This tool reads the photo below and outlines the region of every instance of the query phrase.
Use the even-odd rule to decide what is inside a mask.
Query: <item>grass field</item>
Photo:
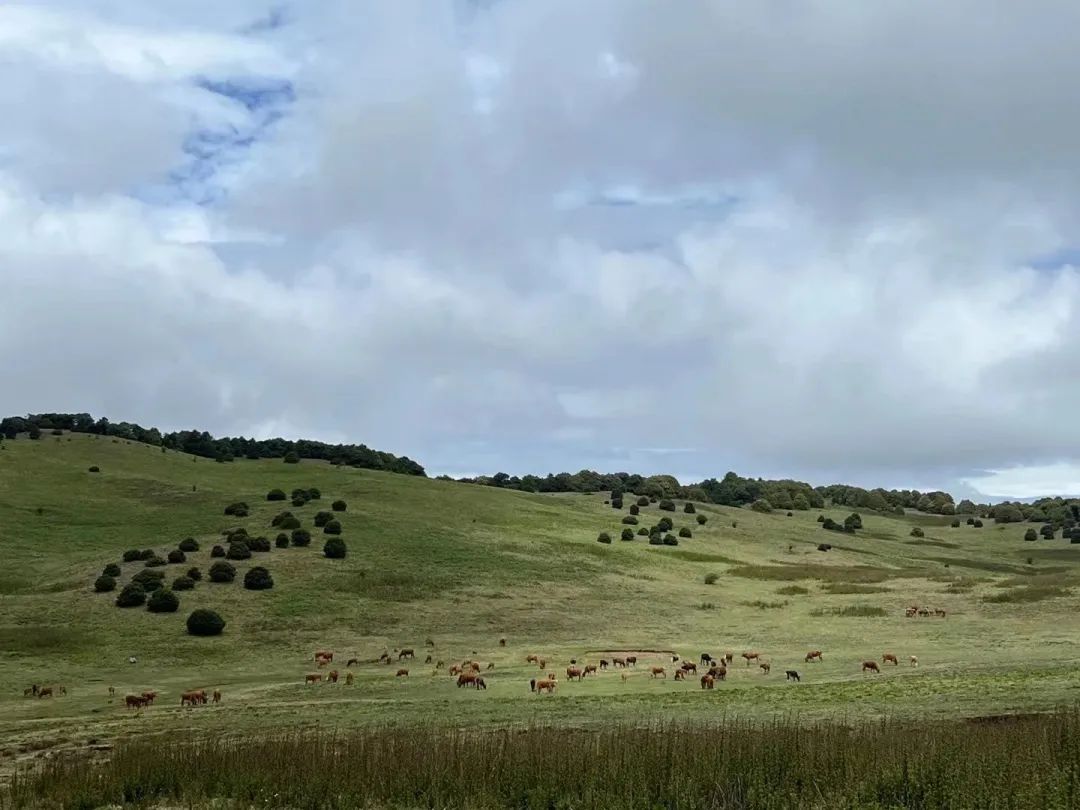
[[[1080,547],[1062,540],[1023,542],[1024,525],[949,528],[948,519],[923,515],[900,518],[863,515],[865,529],[854,536],[822,532],[814,511],[786,515],[698,505],[709,523],[699,527],[691,515],[642,508],[641,526],[665,514],[694,533],[674,548],[618,540],[622,516],[596,495],[535,495],[302,462],[245,461],[223,464],[133,443],[68,434],[5,442],[0,453],[0,776],[47,755],[72,749],[103,748],[140,735],[432,726],[451,729],[525,725],[596,727],[608,723],[760,721],[783,716],[800,722],[991,715],[1040,711],[1075,703],[1080,689]],[[349,553],[344,561],[323,558],[320,530],[309,548],[277,549],[236,564],[241,574],[233,584],[199,583],[174,615],[116,608],[113,594],[94,594],[92,581],[127,548],[173,549],[186,536],[198,538],[202,549],[166,571],[168,581],[194,565],[206,570],[222,529],[239,525],[274,539],[270,516],[289,508],[310,528],[312,515],[338,497],[349,503],[341,518]],[[560,675],[571,657],[591,661],[616,650],[641,651],[637,669],[559,685],[555,695],[530,695],[527,681],[539,671],[523,659],[530,653],[543,655]],[[737,655],[728,680],[708,692],[689,682],[648,678],[648,664],[669,664],[668,649],[695,660],[702,651]],[[361,659],[354,685],[303,685],[318,648]],[[448,663],[468,658],[495,663],[486,693],[461,688],[422,660],[427,653]],[[187,636],[183,621],[196,606],[217,609],[228,622],[224,635],[207,639]],[[315,486],[323,499],[299,508],[264,500],[267,490]],[[223,705],[181,710],[179,692],[197,687],[222,689]],[[382,651],[415,647],[409,678],[394,678],[397,667],[372,663]],[[107,697],[111,685],[119,695],[155,688],[158,704],[138,713]],[[240,584],[244,570],[257,563],[271,569],[274,590],[249,592]],[[69,694],[52,700],[23,698],[23,689],[34,683],[65,685]],[[859,663],[895,652],[902,665],[864,676]],[[904,618],[909,603],[944,608],[948,618]],[[737,657],[744,650],[758,650],[773,666],[767,676]],[[242,521],[222,515],[226,504],[246,500],[253,514]],[[802,658],[812,648],[824,651],[824,662],[806,665]],[[124,563],[121,586],[143,563]],[[783,680],[788,668],[800,670],[801,684]],[[610,546],[595,542],[601,529],[616,538]],[[849,510],[825,510],[841,522]],[[909,536],[916,524],[926,537]]]

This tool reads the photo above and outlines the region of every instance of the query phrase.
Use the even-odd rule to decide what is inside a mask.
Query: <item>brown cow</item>
[[[880,672],[878,665],[875,661],[864,661],[862,665],[862,670],[864,673],[868,671],[876,673]]]
[[[938,617],[945,618],[946,616],[946,612],[944,609],[936,608],[934,611],[934,615]]]
[[[596,665],[586,665],[584,668],[583,673],[586,677],[589,674],[597,674],[598,670]]]
[[[318,651],[314,653],[314,658],[317,662],[321,657],[329,661],[333,661],[333,651]]]
[[[395,677],[406,677],[410,674],[408,669],[398,669],[396,673]]]
[[[883,663],[887,663],[891,662],[895,665],[898,665],[898,661],[897,656],[891,653],[887,652],[883,654],[882,661]]]
[[[707,674],[714,678],[714,680],[726,680],[727,668],[723,665],[711,667]]]
[[[579,667],[571,666],[566,669],[566,673],[568,680],[572,681],[575,680],[581,681],[584,676],[583,670]]]
[[[629,666],[636,666],[637,660],[637,656],[626,656],[626,664]]]
[[[625,658],[614,657],[612,660],[613,665],[616,667],[625,667],[627,666]]]
[[[702,689],[713,689],[715,680],[710,674],[702,675],[700,681]]]
[[[206,703],[206,697],[205,690],[192,690],[181,694],[181,706],[188,705],[193,706]],[[321,675],[317,677],[321,680]]]
[[[654,666],[650,668],[650,678],[663,677],[666,679],[667,675],[664,667],[658,666]]]
[[[403,649],[399,652],[398,657],[398,661],[401,661],[403,659],[411,659],[415,657],[414,649],[411,648],[407,649]]]
[[[534,678],[535,679],[530,679],[529,683],[530,685],[530,691],[535,693],[536,689],[536,679]]]
[[[486,680],[482,677],[477,677],[474,685],[477,690],[482,689],[486,691]]]
[[[815,661],[822,662],[822,652],[819,650],[815,650],[807,653],[805,657],[805,662],[811,662]]]
[[[905,617],[910,618],[916,616],[918,609],[917,607],[909,607],[905,609]]]
[[[541,671],[542,670],[546,668],[546,659],[541,658],[537,661],[538,667]]]
[[[674,680],[679,681],[684,680],[686,675],[686,671],[682,669],[676,669],[674,672]]]
[[[771,669],[771,664],[768,662],[760,662],[759,666],[763,673],[763,674],[768,675]]]
[[[317,667],[322,668],[326,667],[330,663],[330,659],[324,658],[318,658],[317,661]]]
[[[457,664],[452,664],[448,670],[448,674],[451,676],[458,675],[463,671],[461,665]]]
[[[747,667],[752,660],[758,660],[760,657],[760,653],[756,652],[745,652],[740,655],[745,659]]]
[[[425,664],[431,664],[433,661],[433,656],[429,654],[428,654],[425,659]]]
[[[220,690],[215,689],[212,694],[212,703],[216,704],[220,704],[222,699],[222,694]]]
[[[156,691],[143,691],[140,696],[145,699],[148,704],[153,704],[154,700],[156,699],[157,695]]]
[[[435,667],[437,669],[441,669],[444,665],[445,667],[445,662],[441,660],[439,660],[438,662],[437,660]]]
[[[350,658],[347,662],[346,667],[348,668],[359,664],[359,660],[356,658]]]
[[[501,647],[505,647],[507,642],[506,638],[500,638],[499,642],[499,646]]]
[[[734,656],[732,652],[727,652],[724,656],[725,664],[732,664]]]
[[[147,703],[146,699],[140,696],[130,695],[126,695],[125,700],[126,708],[130,709],[134,708],[136,709],[141,708]]]
[[[50,697],[54,697],[54,691],[52,687],[42,687],[38,693],[38,698]]]
[[[913,655],[911,656],[910,657],[910,665],[913,667],[918,667],[918,660],[917,656]]]
[[[679,668],[688,673],[692,673],[697,674],[697,668],[696,664],[688,661],[684,661]]]
[[[495,669],[495,665],[496,666],[494,662],[489,662],[489,663],[486,667],[486,671],[491,671]]]
[[[475,672],[470,671],[460,674],[457,680],[457,686],[460,687],[471,685],[475,686],[475,683],[478,677]]]
[[[526,655],[526,663],[537,663],[539,659],[537,655],[533,654]]]
[[[607,669],[609,666],[609,662],[605,659],[600,659],[599,664],[600,669],[603,670]]]
[[[476,661],[473,661],[469,663],[470,668],[475,672],[481,671],[481,667],[480,663]]]
[[[546,690],[549,694],[553,693],[557,685],[557,681],[552,678],[545,678],[536,681],[535,688],[538,695]]]
[[[305,680],[305,684],[316,683],[321,682],[323,677],[321,674],[307,674]]]
[[[337,670],[332,670],[327,675],[327,681],[331,683],[338,683],[339,674]]]

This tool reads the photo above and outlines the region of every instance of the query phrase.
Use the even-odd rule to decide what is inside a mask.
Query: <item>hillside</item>
[[[796,714],[800,716],[975,715],[1046,709],[1075,699],[1080,682],[1080,599],[1071,588],[1080,581],[1080,545],[1060,539],[1023,542],[1026,525],[949,528],[950,517],[863,515],[864,528],[853,535],[822,531],[816,509],[791,516],[697,504],[704,526],[682,511],[659,513],[655,504],[642,508],[641,526],[666,515],[694,532],[676,548],[619,540],[621,512],[604,505],[604,494],[531,494],[306,461],[240,460],[227,464],[110,437],[67,434],[4,443],[0,455],[0,761],[9,765],[33,749],[162,730],[388,723],[497,724],[536,721],[587,724],[603,720]],[[339,516],[349,555],[343,560],[325,559],[319,529],[310,548],[278,548],[238,563],[234,584],[198,583],[172,615],[115,607],[113,594],[94,594],[94,579],[127,549],[153,548],[163,555],[189,535],[201,544],[185,564],[166,567],[166,582],[195,565],[205,572],[222,530],[239,524],[274,541],[271,516],[288,508],[311,530],[313,515],[340,497],[349,507]],[[645,663],[671,666],[670,657],[645,653],[626,681],[614,672],[561,686],[551,699],[530,694],[527,683],[538,671],[524,656],[539,653],[560,673],[571,657],[593,661],[613,650],[736,653],[728,681],[705,693],[695,681],[650,680]],[[428,638],[435,642],[433,656],[448,663],[471,657],[494,664],[485,693],[461,688],[423,662]],[[314,649],[362,660],[354,686],[304,686]],[[228,621],[222,637],[197,639],[184,633],[184,618],[196,607],[214,608]],[[182,712],[178,693],[197,686],[224,690],[223,706]],[[161,703],[137,714],[108,699],[109,685],[120,695],[155,688]],[[371,663],[383,650],[415,647],[409,678],[394,678],[397,667]],[[322,499],[300,507],[264,499],[268,490],[321,489]],[[257,563],[272,571],[274,589],[249,592],[240,584],[244,571]],[[49,701],[23,698],[23,689],[34,683],[67,685],[69,695]],[[858,665],[889,650],[902,664],[865,676]],[[743,650],[759,650],[774,668],[768,676],[737,658]],[[944,609],[946,618],[905,618],[911,603]],[[224,506],[241,499],[252,506],[249,518],[226,517]],[[144,565],[123,563],[121,585]],[[823,663],[803,663],[804,654],[824,650]],[[802,684],[784,682],[788,668],[800,670]],[[850,508],[823,511],[841,523]],[[595,542],[601,530],[615,538],[610,546]]]

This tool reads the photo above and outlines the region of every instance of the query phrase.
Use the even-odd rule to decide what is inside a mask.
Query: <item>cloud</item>
[[[1063,2],[988,15],[972,4],[746,4],[693,0],[674,9],[641,0],[347,3],[114,3],[15,3],[0,10],[0,256],[0,351],[24,359],[7,370],[0,411],[80,409],[167,427],[348,438],[410,455],[437,471],[541,472],[587,467],[719,477],[727,470],[870,485],[940,487],[1006,495],[1075,487],[1080,435],[1071,411],[1080,389],[1076,199],[1080,162],[1069,136],[1078,124],[1069,81],[1080,59],[1066,35],[1080,12]]]

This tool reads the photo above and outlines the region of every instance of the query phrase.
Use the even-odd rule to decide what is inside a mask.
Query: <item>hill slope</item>
[[[949,519],[915,514],[903,518],[863,515],[865,529],[852,536],[821,531],[815,511],[783,515],[697,505],[709,521],[702,528],[691,515],[642,508],[641,526],[666,515],[694,532],[675,549],[619,540],[621,512],[604,505],[604,495],[536,495],[308,462],[242,461],[224,464],[139,444],[79,434],[4,443],[0,465],[0,743],[51,745],[125,733],[171,728],[241,728],[299,724],[572,722],[727,714],[871,715],[974,714],[1040,709],[1073,700],[1079,686],[1080,598],[1068,589],[1080,580],[1080,547],[1061,540],[1023,542],[1024,525],[949,528]],[[92,585],[102,568],[130,548],[153,548],[162,554],[190,535],[202,545],[184,564],[166,567],[167,582],[194,565],[206,571],[221,530],[238,525],[274,540],[270,517],[288,508],[311,530],[313,515],[339,497],[349,504],[340,517],[349,552],[344,561],[323,558],[320,530],[309,548],[276,549],[239,563],[235,584],[199,583],[174,615],[114,607],[114,594],[93,594]],[[700,652],[737,654],[727,682],[706,693],[697,684],[649,679],[644,663],[672,666],[668,656],[646,655],[625,681],[612,671],[579,683],[562,683],[554,697],[530,695],[526,682],[539,671],[524,661],[526,653],[543,654],[560,674],[572,657],[594,662],[609,650],[673,650],[696,661]],[[318,648],[361,659],[354,686],[303,686]],[[422,661],[427,652],[448,663],[471,657],[495,664],[486,693],[463,689]],[[185,635],[184,619],[196,607],[214,608],[229,622],[223,637],[202,640]],[[216,710],[180,711],[179,691],[198,686],[222,688],[226,702]],[[110,685],[120,694],[156,688],[162,703],[137,716],[106,697]],[[264,498],[271,488],[320,488],[323,499],[298,508]],[[407,680],[373,659],[397,646],[417,649]],[[246,591],[240,583],[244,570],[257,563],[269,567],[276,584],[271,591]],[[21,690],[33,683],[66,684],[70,694],[55,701],[24,699]],[[903,665],[863,676],[859,664],[895,652]],[[767,677],[737,657],[744,650],[758,650],[774,667]],[[947,618],[904,618],[909,603],[943,608]],[[252,505],[250,517],[240,520],[223,515],[224,506],[239,499]],[[810,649],[824,650],[823,663],[802,662]],[[801,671],[801,685],[783,681],[788,667]],[[121,585],[143,566],[124,563]],[[601,529],[614,536],[611,546],[595,542]],[[841,522],[849,510],[824,510]],[[909,536],[916,524],[926,537]]]

